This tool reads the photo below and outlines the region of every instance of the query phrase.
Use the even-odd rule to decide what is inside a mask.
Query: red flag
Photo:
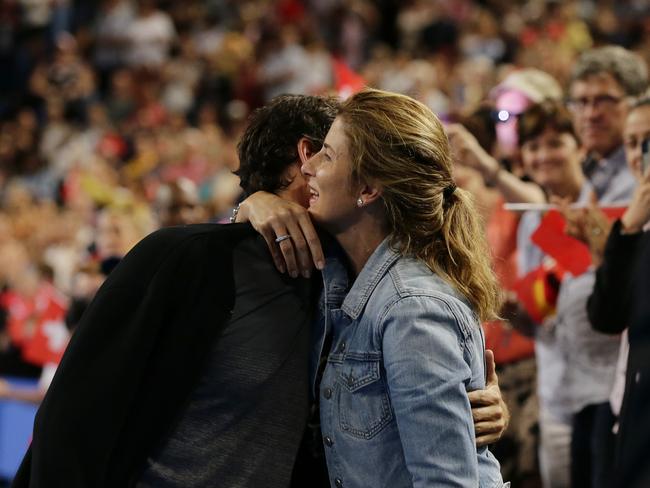
[[[344,99],[361,90],[366,84],[365,79],[346,65],[342,60],[335,58],[332,59],[332,64],[334,76],[335,86],[339,96]]]
[[[601,207],[600,209],[608,218],[611,221],[621,218],[627,209],[627,207]]]
[[[536,231],[532,234],[531,239],[538,246],[549,256],[556,260],[559,265],[573,275],[578,276],[586,272],[592,262],[590,250],[587,245],[565,233],[566,222],[562,214],[556,210],[550,210],[545,215]],[[603,207],[599,209],[612,221],[622,216],[627,208],[621,207]]]
[[[530,239],[548,255],[555,259],[560,265],[575,276],[577,276],[585,272],[591,264],[591,256],[588,246],[565,233],[566,221],[560,212],[556,210],[550,210],[545,215],[536,231],[532,235]]]

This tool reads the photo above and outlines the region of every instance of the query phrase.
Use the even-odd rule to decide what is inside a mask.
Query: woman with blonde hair
[[[320,308],[322,326],[314,358],[328,358],[317,376],[322,430],[331,485],[335,487],[503,486],[498,463],[486,447],[476,448],[468,391],[485,386],[484,343],[479,321],[494,318],[500,302],[485,240],[469,195],[454,185],[449,144],[438,118],[422,104],[406,96],[369,89],[356,94],[343,104],[320,152],[302,166],[310,188],[310,215],[340,244],[340,252],[328,254],[323,272],[324,290]]]

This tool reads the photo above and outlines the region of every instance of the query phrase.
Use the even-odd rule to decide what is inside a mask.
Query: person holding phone
[[[650,481],[650,472],[641,468],[645,465],[639,456],[649,448],[650,418],[647,414],[648,389],[646,375],[650,375],[647,365],[648,350],[644,333],[648,326],[632,329],[634,313],[641,301],[647,303],[648,289],[644,294],[638,289],[643,273],[649,273],[642,265],[641,255],[650,248],[650,235],[647,231],[650,223],[650,172],[648,168],[650,131],[650,98],[641,98],[630,106],[623,130],[624,149],[628,165],[638,184],[628,207],[622,217],[611,224],[594,201],[588,209],[565,213],[569,220],[568,230],[571,234],[589,245],[594,263],[598,264],[594,288],[588,300],[587,309],[589,320],[594,330],[607,334],[622,334],[615,381],[610,397],[611,414],[605,422],[617,432],[617,441],[607,443],[608,457],[615,460],[614,467],[603,473],[605,486],[615,486],[620,481],[622,486],[647,486]]]
[[[624,141],[627,160],[632,172],[639,183],[628,208],[620,219],[613,224],[602,253],[603,259],[597,271],[594,290],[588,301],[589,318],[594,328],[605,333],[623,333],[616,381],[610,398],[613,414],[618,417],[616,450],[614,454],[615,464],[611,479],[613,486],[640,487],[650,484],[650,469],[644,468],[642,453],[650,450],[650,418],[647,407],[650,400],[650,370],[648,362],[649,347],[647,298],[650,292],[646,278],[650,272],[647,255],[650,249],[650,188],[649,150],[650,126],[650,98],[642,98],[631,107],[624,129]]]

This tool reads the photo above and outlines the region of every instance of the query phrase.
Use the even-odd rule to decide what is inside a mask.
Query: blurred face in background
[[[630,111],[625,123],[623,136],[626,158],[628,164],[635,177],[639,180],[643,177],[642,162],[642,144],[644,140],[650,139],[650,105],[642,105]]]
[[[572,113],[574,126],[577,134],[587,152],[592,153],[601,158],[607,156],[621,144],[624,123],[627,115],[627,107],[624,90],[610,73],[600,73],[588,77],[583,80],[575,80],[570,88],[570,94],[569,107]]]
[[[521,146],[521,158],[525,172],[538,184],[551,195],[566,196],[576,191],[580,191],[582,183],[580,159],[581,154],[578,142],[572,134],[567,132],[559,132],[548,126],[542,133],[525,141]]]
[[[100,259],[104,259],[110,257],[123,257],[138,240],[138,233],[135,224],[129,216],[108,210],[105,210],[100,213],[97,223],[97,237],[96,239],[97,249]]]
[[[185,178],[181,178],[159,190],[160,208],[160,220],[163,227],[201,223],[207,221],[208,217],[207,212],[200,201],[197,187],[192,181]]]

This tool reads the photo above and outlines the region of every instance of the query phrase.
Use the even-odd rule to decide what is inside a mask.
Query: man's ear
[[[298,142],[297,145],[298,154],[301,164],[303,164],[315,154],[316,152],[311,141],[305,137],[301,137]]]

